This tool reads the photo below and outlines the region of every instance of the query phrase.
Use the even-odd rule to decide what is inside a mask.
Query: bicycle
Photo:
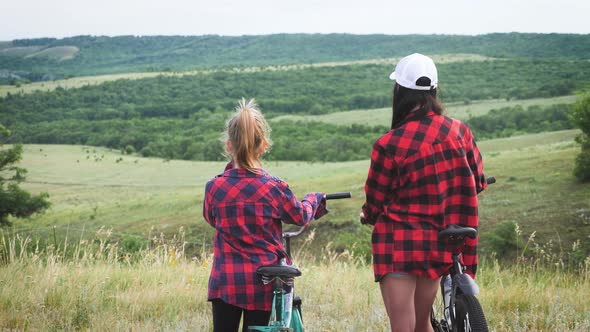
[[[445,277],[441,278],[440,285],[444,312],[441,319],[436,318],[434,312],[434,306],[431,312],[431,323],[435,332],[488,332],[487,322],[482,308],[476,296],[479,292],[479,287],[469,275],[463,273],[466,268],[461,262],[461,258],[462,252],[458,250],[452,253],[452,266],[449,271],[449,275]],[[438,234],[438,241],[444,241],[452,245],[456,248],[462,248],[466,238],[474,239],[477,235],[477,230],[470,227],[463,227],[451,225]],[[495,177],[490,177],[486,179],[487,184],[492,184],[496,182]]]
[[[271,314],[268,326],[248,326],[248,332],[303,332],[304,328],[301,308],[302,304],[302,299],[298,296],[294,296],[294,278],[302,275],[301,271],[296,267],[292,265],[286,265],[284,258],[279,264],[265,265],[258,268],[257,272],[261,277],[264,284],[273,283],[273,300]],[[301,227],[298,231],[292,232],[284,232],[282,236],[284,240],[285,248],[287,254],[291,259],[291,251],[290,249],[291,239],[302,234],[307,227]],[[351,198],[351,192],[343,192],[339,193],[327,194],[324,196],[326,200],[336,199]]]

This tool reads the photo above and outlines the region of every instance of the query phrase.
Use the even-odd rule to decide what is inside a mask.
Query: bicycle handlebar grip
[[[351,192],[341,192],[337,193],[325,194],[324,196],[326,200],[335,199],[340,199],[351,198]]]
[[[496,183],[496,178],[492,176],[493,177],[487,177],[486,180],[487,184],[492,184]]]

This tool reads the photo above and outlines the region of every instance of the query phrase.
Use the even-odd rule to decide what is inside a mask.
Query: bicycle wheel
[[[455,310],[457,326],[457,331],[464,332],[488,332],[488,326],[483,311],[479,302],[476,297],[472,295],[458,294],[456,298]]]
[[[443,325],[443,321],[439,321],[436,317],[434,313],[435,312],[435,308],[433,306],[430,317],[432,327],[434,332],[449,332],[449,331],[446,327],[445,329],[446,324]]]

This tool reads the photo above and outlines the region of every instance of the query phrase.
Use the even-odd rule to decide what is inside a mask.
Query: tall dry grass
[[[96,234],[96,240],[88,242],[82,240],[75,246],[68,248],[65,243],[58,248],[52,247],[41,249],[29,238],[18,235],[2,233],[0,253],[0,329],[22,331],[84,330],[96,331],[211,331],[210,304],[206,301],[207,285],[212,257],[206,250],[196,257],[185,257],[183,234],[170,239],[154,237],[151,246],[134,255],[122,254],[117,243],[109,241],[109,231],[101,228]],[[488,319],[492,331],[590,331],[590,259],[574,270],[559,264],[559,258],[539,257],[531,260],[519,259],[507,267],[492,257],[481,262],[477,280],[482,290],[479,297]],[[308,331],[388,331],[388,322],[377,285],[373,282],[370,264],[346,251],[337,253],[328,246],[321,252],[295,251],[294,256],[304,275],[297,280],[296,291],[303,299],[303,317]],[[313,241],[313,233],[306,241]],[[305,247],[305,240],[298,247]]]

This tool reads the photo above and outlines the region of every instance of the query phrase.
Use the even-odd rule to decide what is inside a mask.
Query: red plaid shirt
[[[209,281],[208,300],[220,299],[227,303],[249,310],[271,310],[272,296],[272,284],[264,285],[256,272],[258,267],[269,264],[277,264],[281,258],[288,258],[283,246],[281,221],[302,226],[308,224],[313,218],[317,219],[327,213],[323,193],[308,193],[302,201],[298,201],[285,182],[260,169],[258,175],[243,169],[233,169],[229,163],[224,173],[215,177],[207,183],[203,208],[203,215],[207,222],[216,229],[214,243],[214,259]]]
[[[482,158],[469,128],[460,121],[430,112],[422,120],[411,120],[387,133],[377,140],[373,147],[369,172],[365,187],[366,202],[362,209],[366,219],[374,223],[372,238],[373,261],[375,280],[379,281],[385,274],[392,272],[403,272],[434,279],[446,273],[451,266],[451,247],[437,241],[437,233],[451,224],[478,228],[478,203],[477,194],[487,186],[483,172]],[[477,239],[468,239],[463,252],[463,260],[469,274],[474,276],[477,268]]]

